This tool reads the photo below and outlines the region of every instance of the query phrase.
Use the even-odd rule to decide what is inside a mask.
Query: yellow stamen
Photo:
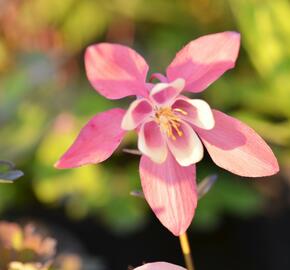
[[[186,112],[180,109],[176,109],[172,110],[171,108],[167,107],[163,108],[161,108],[157,110],[155,114],[156,118],[156,121],[164,132],[166,133],[168,137],[173,138],[171,139],[176,140],[176,136],[173,134],[175,130],[178,136],[182,136],[184,134],[183,133],[180,129],[180,124],[181,120],[180,117],[173,112],[176,111],[180,112],[185,115],[187,114]]]
[[[179,108],[176,108],[173,110],[179,112],[184,115],[188,115],[189,114],[185,111]]]

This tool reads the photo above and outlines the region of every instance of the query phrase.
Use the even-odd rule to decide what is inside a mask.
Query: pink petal
[[[181,167],[175,160],[171,154],[169,154],[165,162],[161,164],[157,164],[155,163],[145,156],[142,156],[140,164],[140,170],[141,182],[144,194],[147,201],[161,223],[175,235],[178,236],[185,232],[188,228],[193,218],[197,204],[197,193],[195,177],[195,164],[187,167]]]
[[[78,167],[87,164],[93,164],[101,162],[109,158],[119,145],[125,133],[125,131],[121,129],[120,123],[125,113],[125,111],[121,109],[115,108],[99,114],[93,117],[83,128],[75,141],[68,150],[55,165],[55,167],[61,169]]]
[[[159,80],[160,82],[167,83],[168,81],[167,77],[160,73],[153,73],[150,77],[150,81],[153,81],[155,79]]]
[[[168,151],[165,140],[162,134],[158,125],[155,121],[150,121],[143,124],[140,129],[138,139],[138,147],[141,152],[152,160],[157,163],[163,163],[166,159]]]
[[[214,118],[210,107],[205,101],[198,99],[190,99],[185,97],[181,97],[177,99],[176,100],[172,106],[172,107],[177,114],[184,120],[198,127],[209,130],[213,128],[214,126]]]
[[[167,105],[177,97],[184,88],[185,83],[183,79],[177,79],[170,83],[157,83],[152,89],[150,93],[150,97],[155,104],[160,105]]]
[[[122,121],[121,127],[125,130],[132,130],[134,129],[149,116],[152,114],[153,110],[151,103],[148,100],[144,99],[138,99],[131,103],[131,104],[124,117]]]
[[[182,133],[181,137],[177,134],[176,130],[173,129],[174,138],[168,137],[167,141],[168,147],[178,163],[182,166],[188,166],[194,164],[198,162],[202,159],[203,155],[203,146],[200,140],[197,135],[194,131],[189,125],[184,122],[181,122],[179,128]]]
[[[186,270],[186,269],[180,266],[165,262],[157,262],[153,263],[148,263],[134,269],[137,270]]]
[[[92,85],[99,93],[108,98],[113,99],[117,99],[131,95],[137,95],[146,96],[147,92],[145,83],[148,70],[148,66],[143,57],[133,50],[125,46],[115,44],[101,43],[96,45],[92,45],[87,48],[85,55],[85,65],[88,78]]]
[[[208,131],[200,129],[196,130],[201,138],[211,157],[217,165],[229,171],[238,175],[250,177],[259,177],[273,175],[279,171],[279,166],[275,157],[271,149],[259,135],[252,129],[243,123],[234,118],[227,115],[217,110],[213,110],[215,121],[215,127],[211,130]]]
[[[224,32],[222,33],[212,34],[201,37],[191,42],[177,53],[175,58],[167,68],[167,76],[170,81],[180,78],[185,79],[186,83],[185,90],[192,92],[201,92],[222,75],[226,71],[234,67],[236,59],[237,58],[240,45],[240,34],[233,32]]]

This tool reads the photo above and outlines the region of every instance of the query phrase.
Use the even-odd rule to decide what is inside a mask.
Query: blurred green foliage
[[[231,0],[170,0],[82,0],[2,0],[0,4],[0,145],[1,159],[9,159],[21,166],[27,178],[9,187],[0,185],[0,212],[24,204],[33,206],[36,201],[49,207],[64,207],[71,218],[79,219],[94,214],[116,232],[127,232],[142,226],[150,210],[142,200],[129,196],[131,190],[140,189],[138,170],[138,157],[132,157],[119,151],[109,160],[97,166],[88,166],[73,170],[57,171],[52,165],[72,142],[80,129],[95,113],[117,106],[128,106],[128,101],[110,101],[96,94],[87,81],[83,65],[83,52],[87,45],[104,41],[122,43],[132,46],[145,57],[152,67],[151,72],[162,72],[178,50],[188,42],[201,35],[218,31],[235,30],[242,33],[242,48],[236,68],[226,74],[201,95],[213,106],[236,116],[256,129],[273,147],[278,156],[286,181],[290,163],[290,86],[288,82],[290,69],[290,1],[251,0],[247,1]],[[223,214],[228,213],[246,217],[259,212],[267,194],[262,186],[262,180],[255,185],[248,181],[219,170],[209,159],[204,159],[198,167],[199,179],[211,173],[219,172],[219,179],[208,195],[200,201],[194,224],[207,228],[217,225]],[[135,147],[136,138],[130,133],[121,147]]]

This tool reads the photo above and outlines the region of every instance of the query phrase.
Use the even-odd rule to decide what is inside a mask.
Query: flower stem
[[[185,233],[181,234],[179,237],[181,247],[184,257],[187,270],[195,270],[195,269],[192,258],[190,247],[186,231]]]

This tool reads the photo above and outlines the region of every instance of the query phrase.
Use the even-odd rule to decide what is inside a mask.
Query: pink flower
[[[134,269],[135,270],[186,270],[186,269],[180,266],[175,265],[170,263],[164,262],[157,262],[153,263],[148,263]]]
[[[74,143],[56,164],[56,168],[71,168],[93,163],[98,163],[108,159],[118,146],[127,130],[136,130],[138,134],[138,148],[143,154],[140,164],[140,173],[143,191],[146,199],[160,221],[166,227],[175,235],[179,235],[186,231],[192,220],[197,203],[197,196],[195,176],[195,164],[203,158],[204,145],[215,164],[231,172],[242,176],[253,177],[267,176],[274,174],[279,170],[277,161],[271,150],[259,135],[249,127],[241,122],[217,110],[212,110],[205,101],[198,99],[190,99],[182,95],[183,91],[197,93],[202,91],[229,69],[233,68],[238,54],[240,43],[240,34],[233,32],[224,32],[201,37],[191,42],[181,50],[167,68],[165,76],[153,73],[152,77],[161,80],[157,84],[146,83],[148,66],[144,59],[132,49],[119,45],[104,43],[90,46],[87,50],[85,56],[85,64],[88,78],[95,89],[104,96],[110,99],[117,99],[132,95],[138,96],[127,111],[120,109],[112,109],[94,116],[82,130]]]

